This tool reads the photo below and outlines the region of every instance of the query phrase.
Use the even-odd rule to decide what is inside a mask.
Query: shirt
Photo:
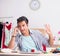
[[[30,30],[30,35],[32,38],[36,46],[37,50],[44,51],[42,45],[43,44],[47,46],[49,46],[48,39],[39,32],[41,31],[35,30]],[[15,40],[15,45],[13,49],[16,49],[17,47],[21,50],[19,51],[22,51],[22,34],[20,34],[18,33]]]
[[[36,46],[31,36],[22,36],[22,51],[28,52],[32,52],[31,51],[33,48],[36,52],[37,50]]]

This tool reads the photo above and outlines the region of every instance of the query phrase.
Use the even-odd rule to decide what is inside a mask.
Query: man
[[[28,25],[28,19],[24,16],[22,16],[18,18],[17,21],[17,26],[16,26],[12,35],[12,37],[8,46],[10,49],[15,49],[17,46],[20,50],[21,51],[28,52],[32,52],[30,51],[34,49],[34,51],[43,51],[42,44],[46,45],[47,46],[52,46],[53,44],[53,37],[51,32],[48,28],[47,26],[47,31],[50,37],[49,36],[49,40],[44,37],[38,30],[29,30]],[[21,34],[19,32],[20,30]]]

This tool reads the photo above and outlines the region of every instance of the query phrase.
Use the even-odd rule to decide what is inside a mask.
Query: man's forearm
[[[14,48],[15,40],[15,36],[12,36],[12,37],[8,45],[8,48],[13,49]]]
[[[49,34],[49,42],[50,46],[53,46],[54,40],[53,39],[53,35],[51,34]]]

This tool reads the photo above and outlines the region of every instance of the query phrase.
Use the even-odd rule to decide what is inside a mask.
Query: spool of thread
[[[35,52],[35,50],[33,49],[31,49],[31,52]]]

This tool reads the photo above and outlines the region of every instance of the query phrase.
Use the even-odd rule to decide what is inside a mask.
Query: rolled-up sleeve
[[[18,48],[19,36],[20,35],[17,35],[15,41],[14,48],[12,49],[16,50]]]

